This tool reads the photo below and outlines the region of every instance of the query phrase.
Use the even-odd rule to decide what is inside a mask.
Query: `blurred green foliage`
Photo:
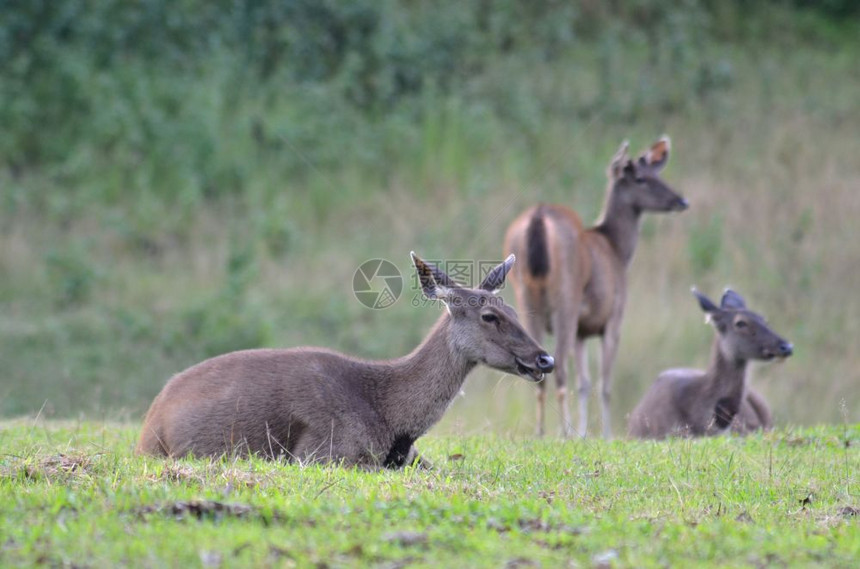
[[[249,191],[254,170],[265,167],[291,178],[346,163],[369,165],[384,173],[400,145],[386,146],[392,132],[432,111],[439,97],[457,96],[471,108],[496,116],[534,134],[545,112],[562,103],[542,94],[538,85],[503,86],[493,78],[554,60],[573,49],[598,49],[601,81],[594,96],[577,98],[567,112],[582,115],[599,112],[629,120],[645,114],[677,112],[728,88],[734,79],[732,64],[709,49],[706,37],[759,32],[750,23],[767,2],[751,6],[738,2],[631,0],[605,3],[509,0],[425,4],[387,0],[293,0],[279,3],[248,0],[151,0],[130,2],[123,0],[4,1],[0,38],[0,120],[0,164],[18,177],[35,168],[47,169],[56,182],[91,199],[115,204],[146,193],[178,207],[177,217],[204,199]],[[833,0],[817,9],[821,14],[839,16],[851,12],[850,3]],[[642,57],[639,73],[633,77],[622,73],[622,58]],[[641,46],[640,55],[630,55],[630,45]]]
[[[282,175],[307,173],[311,163],[319,167],[358,161],[385,170],[391,149],[384,146],[380,122],[394,129],[399,121],[416,122],[436,98],[453,94],[498,116],[537,125],[534,115],[559,103],[543,97],[535,85],[513,90],[486,79],[557,59],[572,49],[598,49],[602,80],[595,96],[580,98],[569,112],[586,116],[596,110],[630,119],[645,113],[677,111],[728,88],[734,79],[732,65],[709,48],[706,38],[725,36],[755,38],[763,34],[755,25],[771,3],[641,0],[578,4],[560,1],[490,0],[425,4],[390,0],[293,0],[285,2],[242,0],[151,0],[130,2],[123,0],[4,1],[0,38],[0,125],[0,162],[16,174],[47,166],[61,183],[111,203],[126,199],[128,193],[157,192],[164,200],[187,204],[203,198],[248,190],[249,170],[278,156]],[[633,44],[641,48],[641,72],[631,79],[620,72]],[[840,17],[852,12],[852,3],[830,0],[812,13]],[[362,140],[360,145],[344,145],[341,134],[347,128]],[[301,155],[285,159],[280,151],[287,145],[302,149]],[[99,163],[99,179],[89,178],[93,162]]]
[[[258,275],[256,260],[253,249],[246,247],[231,251],[227,260],[226,273],[221,290],[197,300],[181,317],[181,325],[174,330],[181,332],[174,345],[178,346],[185,345],[186,350],[197,347],[206,358],[235,350],[253,348],[266,345],[271,341],[267,318],[262,307],[254,305],[248,301],[248,290]]]
[[[223,1],[25,0],[5,2],[0,30],[0,124],[0,162],[19,176],[34,167],[49,168],[56,179],[75,192],[90,192],[93,198],[112,203],[128,199],[128,194],[154,193],[170,203],[193,204],[204,198],[249,190],[249,171],[277,155],[281,174],[294,175],[344,162],[369,163],[384,170],[390,158],[378,130],[419,119],[437,97],[454,94],[497,115],[536,125],[535,115],[548,103],[529,87],[519,94],[481,81],[511,61],[535,66],[598,40],[604,77],[600,92],[569,111],[588,114],[596,108],[626,116],[684,107],[691,91],[703,98],[731,83],[731,66],[706,54],[701,38],[715,20],[705,2],[686,0],[678,10],[673,3],[656,0],[577,5],[561,1],[485,0],[473,3],[443,2],[434,6],[389,0],[294,0],[287,2]],[[647,66],[631,86],[618,80],[619,60],[633,37],[647,47]],[[346,128],[362,139],[361,145],[343,145],[341,134]],[[301,152],[284,160],[283,147],[301,148]],[[99,164],[99,178],[91,179],[93,163]]]
[[[724,219],[722,215],[716,214],[705,222],[697,225],[691,229],[687,242],[690,264],[694,276],[698,278],[704,276],[716,266],[722,254],[723,232]]]
[[[62,308],[70,308],[89,301],[92,295],[94,286],[99,274],[85,248],[78,246],[73,246],[63,250],[53,250],[46,254],[45,260],[57,307]]]

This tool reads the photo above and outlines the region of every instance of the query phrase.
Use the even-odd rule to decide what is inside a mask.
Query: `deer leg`
[[[302,463],[336,463],[346,466],[353,466],[377,471],[381,466],[390,443],[374,436],[373,430],[358,414],[344,413],[337,419],[321,417],[316,421],[308,421],[308,427],[299,438],[292,452],[295,458]]]
[[[573,434],[572,420],[571,418],[569,408],[567,384],[567,365],[566,358],[567,350],[559,349],[555,358],[555,363],[556,367],[554,372],[556,377],[558,405],[561,413],[562,431],[564,438],[570,438]]]
[[[529,298],[525,287],[520,286],[516,290],[517,304],[520,308],[525,329],[538,344],[541,345],[546,327],[546,321],[539,308],[539,302]],[[535,433],[537,437],[542,437],[545,432],[545,418],[546,380],[537,384],[536,401],[536,422]]]
[[[576,322],[572,326],[562,318],[566,311],[560,310],[555,313],[553,325],[556,334],[555,365],[554,374],[556,379],[558,403],[561,415],[563,437],[568,438],[573,435],[573,428],[569,408],[567,382],[567,360],[571,347],[571,329],[576,330]]]
[[[316,425],[309,425],[309,428],[298,437],[295,442],[291,451],[291,458],[303,464],[330,461],[332,457],[330,451],[332,444],[332,436],[328,433],[320,434],[313,430]]]
[[[577,337],[574,341],[574,357],[576,366],[578,383],[578,394],[579,416],[578,434],[582,437],[586,437],[588,422],[588,405],[590,397],[591,381],[588,366],[588,360],[585,339]]]
[[[535,435],[538,437],[543,437],[545,433],[545,425],[544,414],[546,395],[546,381],[543,381],[537,384],[536,401],[536,422]],[[556,359],[556,371],[558,368],[558,364]]]
[[[610,329],[605,332],[601,339],[601,402],[603,435],[606,440],[612,438],[611,413],[610,405],[611,399],[612,373],[619,340],[619,336],[618,331]]]
[[[431,462],[420,454],[414,445],[410,448],[404,466],[412,466],[417,469],[426,470],[431,470],[434,468],[432,462]]]

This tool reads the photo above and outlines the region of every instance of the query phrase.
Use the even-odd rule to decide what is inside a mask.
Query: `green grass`
[[[330,467],[287,465],[256,460],[161,460],[133,456],[132,450],[139,427],[129,424],[17,420],[0,424],[0,566],[294,566],[473,567],[584,566],[621,567],[708,566],[849,566],[860,556],[858,473],[860,469],[860,425],[782,430],[758,436],[658,442],[533,439],[487,435],[427,437],[418,442],[423,453],[435,463],[434,469],[372,472]]]

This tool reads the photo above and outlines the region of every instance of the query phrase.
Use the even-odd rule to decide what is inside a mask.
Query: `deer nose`
[[[540,354],[536,359],[536,365],[542,373],[549,373],[553,371],[554,367],[554,358],[547,354]]]
[[[780,344],[778,349],[781,357],[787,357],[793,354],[793,345],[789,342],[782,341]]]
[[[688,200],[684,198],[679,198],[677,202],[676,203],[676,209],[679,211],[683,211],[689,208],[690,204]]]

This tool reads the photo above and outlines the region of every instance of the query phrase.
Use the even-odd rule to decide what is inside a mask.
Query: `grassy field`
[[[761,436],[660,442],[535,440],[494,435],[431,436],[419,441],[422,452],[434,462],[434,469],[372,472],[330,467],[288,465],[252,460],[159,460],[132,456],[138,426],[129,424],[19,420],[0,423],[0,566],[108,567],[221,566],[538,567],[795,566],[848,567],[860,557],[860,479],[860,426],[781,430]]]
[[[659,0],[563,3],[519,0],[424,4],[394,0],[262,2],[72,0],[12,3],[0,21],[0,442],[0,566],[105,567],[124,566],[509,567],[852,566],[860,556],[860,351],[859,263],[860,173],[860,20],[852,2]],[[730,284],[796,348],[783,365],[754,365],[751,384],[771,402],[778,429],[758,436],[660,442],[534,439],[534,385],[495,371],[476,369],[439,425],[417,444],[434,469],[373,472],[239,460],[155,460],[132,455],[142,414],[171,375],[205,358],[240,348],[320,345],[368,358],[400,357],[418,344],[438,315],[438,307],[414,307],[409,250],[431,260],[499,261],[504,230],[521,210],[539,201],[569,204],[590,224],[604,203],[605,168],[623,138],[638,153],[665,132],[673,138],[672,155],[663,177],[692,203],[684,214],[646,217],[632,267],[612,402],[615,433],[624,433],[627,414],[662,368],[706,365],[713,333],[689,292],[692,285],[715,298]],[[385,310],[368,310],[353,295],[353,274],[365,260],[393,261],[406,279],[402,297]],[[548,432],[554,434],[561,412],[548,397]]]

